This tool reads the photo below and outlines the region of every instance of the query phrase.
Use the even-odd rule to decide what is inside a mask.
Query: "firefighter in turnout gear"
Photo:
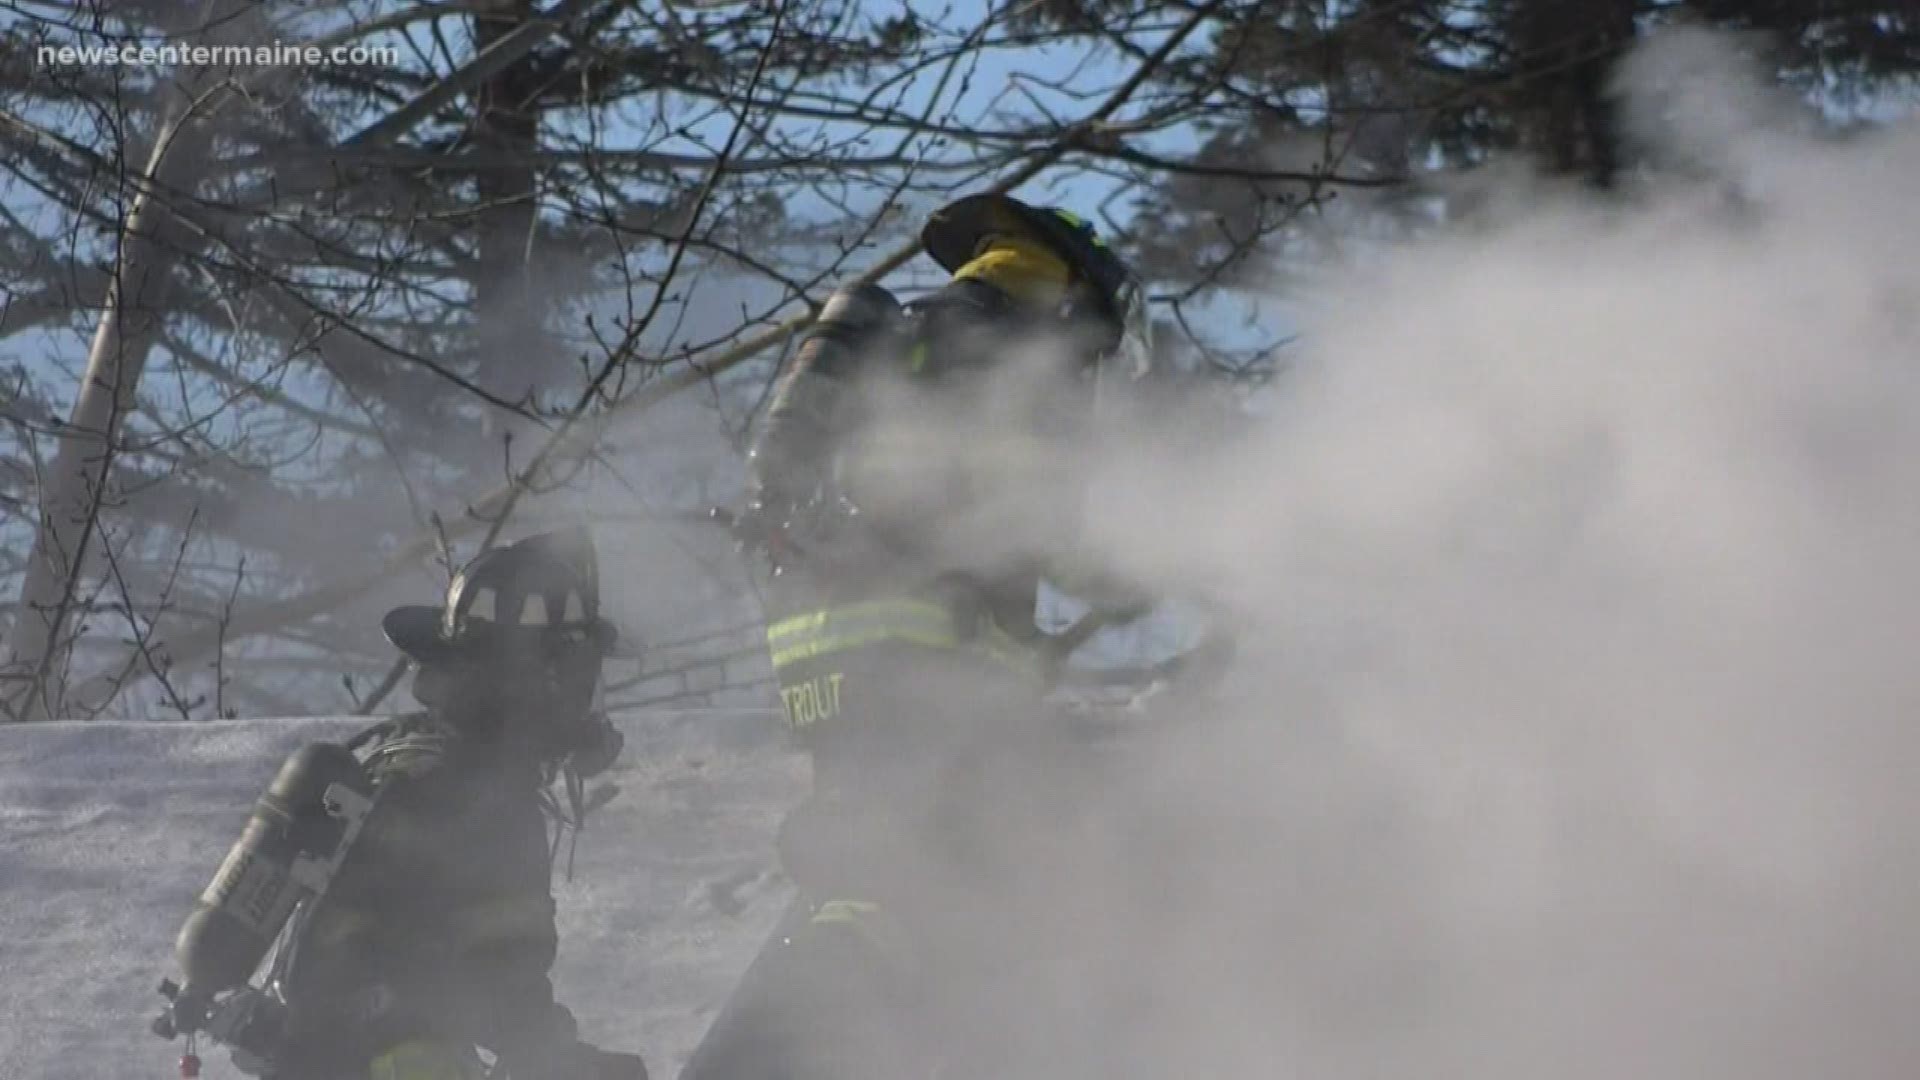
[[[1022,826],[1026,795],[1050,783],[1043,764],[1056,752],[1042,699],[1068,644],[1039,631],[1035,613],[1043,580],[1063,585],[1114,622],[1145,612],[1145,600],[1071,568],[1085,483],[1070,462],[1083,458],[1102,379],[1141,374],[1151,354],[1140,284],[1077,215],[981,194],[936,211],[921,234],[925,250],[952,276],[937,292],[905,307],[877,285],[847,290],[831,298],[779,384],[751,454],[750,499],[733,528],[767,563],[768,644],[787,721],[814,761],[814,794],[782,824],[779,851],[798,898],[681,1074],[683,1080],[868,1080],[933,1074],[972,1014],[990,1029],[978,1002],[945,988],[995,981],[993,950],[980,948],[979,923],[992,920],[990,882],[1017,872],[994,839]],[[969,1040],[969,1067],[1011,1075],[981,1058],[981,1040]]]
[[[382,622],[388,638],[418,666],[413,689],[425,711],[379,723],[318,758],[358,766],[354,790],[367,792],[369,806],[328,881],[315,883],[292,913],[264,986],[254,992],[278,1015],[239,1034],[203,1006],[211,986],[193,991],[194,974],[221,945],[200,914],[180,936],[188,993],[176,993],[172,1030],[233,1042],[237,1064],[275,1080],[645,1080],[640,1057],[598,1050],[579,1041],[571,1012],[556,1002],[548,973],[557,945],[547,816],[560,810],[549,789],[563,776],[577,814],[582,778],[607,767],[620,750],[621,736],[593,707],[603,658],[616,646],[617,633],[600,615],[593,549],[584,529],[543,535],[481,554],[453,580],[444,607],[400,607]],[[264,804],[301,831],[299,784],[278,781]],[[216,983],[250,978],[252,965],[244,961]],[[225,869],[201,904],[224,899]],[[182,996],[195,1001],[193,1015],[180,1018]],[[496,1060],[490,1071],[482,1067],[481,1049]]]

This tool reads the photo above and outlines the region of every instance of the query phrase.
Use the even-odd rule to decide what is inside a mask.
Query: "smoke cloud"
[[[1054,1038],[1083,1041],[1063,1075],[1527,1078],[1894,1078],[1920,1068],[1920,964],[1915,707],[1920,699],[1920,259],[1920,125],[1838,136],[1780,102],[1719,41],[1683,34],[1656,41],[1622,68],[1623,115],[1669,169],[1608,203],[1537,189],[1487,217],[1332,271],[1302,317],[1304,350],[1257,435],[1221,453],[1171,452],[1155,441],[1107,462],[1095,542],[1165,592],[1209,591],[1242,622],[1242,662],[1215,701],[1172,708],[1102,761],[1098,782],[1066,784],[1044,854],[1056,870],[1000,928],[1049,971],[1026,986]]]

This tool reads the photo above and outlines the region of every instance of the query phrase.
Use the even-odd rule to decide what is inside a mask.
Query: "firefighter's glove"
[[[709,515],[729,531],[738,548],[765,557],[774,569],[778,569],[794,549],[789,537],[789,513],[757,498],[737,513],[716,507]]]

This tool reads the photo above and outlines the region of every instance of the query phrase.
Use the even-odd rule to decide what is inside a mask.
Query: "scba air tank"
[[[370,803],[372,786],[358,759],[344,745],[322,742],[307,745],[290,756],[258,802],[242,834],[199,899],[176,940],[176,958],[184,974],[186,994],[204,1000],[247,983],[300,901],[320,895],[356,833]]]

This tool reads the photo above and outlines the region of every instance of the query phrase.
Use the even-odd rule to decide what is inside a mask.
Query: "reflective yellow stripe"
[[[812,926],[838,926],[858,935],[877,951],[884,960],[894,965],[911,965],[916,955],[911,940],[893,915],[878,903],[870,901],[837,899],[821,902],[814,909],[809,921]]]
[[[887,626],[912,625],[929,631],[955,633],[955,618],[949,609],[931,602],[906,600],[881,600],[858,603],[784,619],[769,625],[767,634],[770,645],[793,636],[845,631],[858,624],[868,623]]]
[[[1046,678],[1047,666],[1041,656],[1030,646],[994,627],[970,644],[973,648],[996,661],[1019,670],[1023,674],[1037,680]]]
[[[382,1053],[369,1064],[369,1080],[478,1080],[480,1075],[472,1058],[462,1056],[446,1045],[426,1040],[413,1040],[398,1045]]]
[[[1088,241],[1097,247],[1104,249],[1108,247],[1107,243],[1098,234],[1085,220],[1075,213],[1062,209],[1054,209],[1053,213],[1076,229],[1082,231]]]
[[[954,648],[960,645],[958,638],[949,633],[920,633],[904,628],[871,630],[847,635],[825,635],[785,648],[772,651],[772,665],[777,669],[805,661],[870,645],[894,641],[934,648]]]
[[[854,604],[783,619],[768,625],[767,636],[772,665],[775,669],[871,645],[898,642],[932,648],[960,649],[981,654],[1038,679],[1045,666],[1031,649],[991,623],[965,634],[953,612],[941,605],[923,601],[887,600]]]
[[[881,909],[879,904],[870,901],[850,900],[830,900],[820,904],[813,914],[810,920],[813,924],[851,924],[860,922],[864,918],[878,914]]]
[[[919,601],[872,601],[788,618],[770,625],[766,634],[775,669],[818,657],[893,640],[937,648],[952,648],[962,643],[953,613],[938,605]]]

